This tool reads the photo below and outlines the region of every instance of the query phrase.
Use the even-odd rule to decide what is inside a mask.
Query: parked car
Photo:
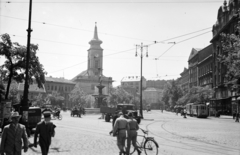
[[[104,117],[106,122],[110,122],[111,118],[113,118],[114,113],[117,111],[119,111],[119,112],[121,111],[127,118],[126,114],[129,112],[132,112],[134,116],[135,119],[137,120],[138,124],[141,122],[141,116],[138,115],[138,111],[136,110],[135,109],[135,105],[131,104],[118,104],[117,107],[108,107],[104,106],[100,107],[100,112],[104,114]]]

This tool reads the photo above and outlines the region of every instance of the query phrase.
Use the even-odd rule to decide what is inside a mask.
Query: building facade
[[[121,81],[121,85],[124,89],[133,88],[134,88],[136,92],[140,93],[141,80],[140,76],[125,76],[127,77],[123,77],[123,79]],[[142,78],[142,89],[143,91],[146,87],[146,80],[143,76]]]
[[[213,73],[212,75],[213,58],[213,51],[212,44],[199,51],[199,53],[198,72],[198,76],[199,86],[204,87],[206,87],[213,88],[212,83],[212,79]]]
[[[233,91],[225,86],[227,85],[225,85],[227,81],[225,77],[226,69],[226,68],[223,64],[219,62],[218,57],[218,56],[223,54],[222,50],[221,41],[221,33],[228,33],[226,34],[238,33],[236,28],[237,24],[239,21],[239,12],[240,4],[239,0],[230,0],[227,5],[227,1],[224,1],[223,5],[219,7],[217,15],[217,21],[213,26],[212,30],[213,34],[213,37],[211,41],[210,41],[213,45],[213,62],[214,60],[213,67],[213,87],[215,92],[211,104],[211,106],[215,108],[216,111],[220,111],[224,113],[232,113],[233,106],[237,104],[237,100],[233,100],[236,98],[232,96],[234,96],[239,95],[235,93],[237,92],[231,92]]]
[[[143,107],[146,108],[146,106],[150,106],[152,110],[153,109],[160,109],[162,105],[160,103],[161,100],[163,95],[163,89],[160,89],[148,87],[149,88],[146,88],[143,92],[143,99],[145,102],[145,104],[143,104]]]
[[[146,88],[147,87],[157,88],[160,89],[164,89],[164,84],[165,86],[166,82],[165,80],[147,80]]]
[[[62,78],[56,78],[49,76],[51,77],[45,77],[45,82],[44,86],[47,94],[53,94],[51,93],[56,92],[63,97],[64,97],[64,106],[69,107],[69,108],[73,106],[71,105],[70,104],[69,99],[69,95],[70,93],[74,88],[76,84],[76,83],[73,82],[69,80]]]
[[[181,76],[181,83],[180,81],[181,85],[181,88],[186,92],[190,91],[189,90],[189,69],[185,68],[184,67],[184,71],[180,74]]]
[[[192,50],[189,57],[188,61],[189,75],[189,86],[190,90],[193,86],[198,86],[198,60],[199,62],[198,58],[198,54],[201,49],[197,48],[192,48]]]

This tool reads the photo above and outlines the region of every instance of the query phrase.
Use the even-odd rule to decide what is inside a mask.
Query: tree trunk
[[[9,75],[8,84],[7,83],[7,88],[5,96],[6,101],[8,98],[9,91],[11,83],[12,78],[13,74],[12,76],[12,70]]]

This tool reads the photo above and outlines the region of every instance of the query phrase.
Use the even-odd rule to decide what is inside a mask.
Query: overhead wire
[[[174,42],[175,43],[162,54],[158,57],[158,59],[164,54],[168,51],[175,45],[178,43],[182,43],[183,42],[194,38],[202,35],[208,33],[212,31],[208,31],[208,32],[203,33],[193,37],[180,41],[176,43]],[[121,53],[128,51],[134,50],[136,48],[132,48],[134,49],[131,49],[123,51],[118,52],[111,54],[105,55],[103,56],[108,56],[116,54]],[[70,68],[68,67],[66,68],[52,72],[51,73],[57,72]],[[85,62],[79,63],[81,64],[86,62],[88,61],[83,61]],[[75,64],[74,66],[76,66]]]
[[[149,46],[150,46],[154,44],[161,43],[165,41],[171,40],[186,36],[192,34],[206,30],[212,27],[207,27],[209,28],[206,28],[196,31],[182,35],[175,37],[160,41],[154,41],[154,43],[152,44],[146,45]],[[85,47],[87,46],[82,45],[67,43],[54,41],[48,40],[43,39],[33,38],[34,39],[43,41],[52,42],[63,44],[65,44],[77,46],[81,46]],[[134,48],[132,49],[121,51],[114,53],[106,55],[103,56],[108,56],[117,54],[130,51],[134,49]],[[191,39],[207,33],[211,31],[209,31],[204,33],[203,33],[193,37],[177,42],[178,43],[180,43]],[[176,43],[175,41],[174,44],[169,48],[162,54],[156,59],[158,59],[173,47]],[[16,19],[22,20],[26,20],[25,19],[15,18],[15,17],[3,16],[5,17]],[[68,28],[72,28],[73,27],[62,26],[58,25],[55,25],[56,26]],[[62,69],[61,70],[67,69],[73,67],[77,65],[78,64]],[[38,23],[42,23],[46,24],[47,23],[43,22],[33,21]],[[83,61],[85,62],[78,63],[81,64],[86,62],[88,61]],[[22,36],[17,36],[20,37],[24,37]],[[74,28],[72,29],[76,29],[78,28]],[[14,35],[12,36],[16,36],[18,35]],[[2,16],[4,15],[0,15],[1,16]],[[55,24],[51,24],[53,25]],[[93,32],[92,30],[91,32]],[[56,72],[55,70],[54,72]]]
[[[35,1],[32,3],[50,3],[57,4],[55,3],[59,4],[64,3],[62,4],[69,3],[73,4],[78,3],[84,3],[88,4],[86,3],[93,4],[91,3],[104,4],[108,3],[111,4],[119,4],[123,3],[124,5],[124,3],[129,4],[142,4],[140,3],[146,4],[167,3],[175,3],[179,4],[183,3],[181,4],[190,3],[216,3],[223,2],[218,0],[216,1],[202,1],[204,0],[199,1],[195,1],[191,0],[187,1],[188,0],[182,1],[169,1],[165,0],[167,1]],[[1,2],[0,3],[30,3],[27,1],[3,1]]]
[[[55,24],[44,22],[37,21],[33,21],[31,22],[41,24],[48,25],[58,27],[64,28],[77,30],[89,32],[95,32],[91,30],[77,28],[68,26],[66,26]],[[98,31],[99,34],[102,34],[116,37],[125,38],[135,40],[139,40],[144,41],[151,42],[153,41],[137,38],[136,38],[125,36],[118,35],[114,34],[110,34],[102,32],[100,32]],[[3,15],[0,14],[0,16],[7,18],[10,18],[20,20],[27,21],[29,20],[25,19],[14,17]]]

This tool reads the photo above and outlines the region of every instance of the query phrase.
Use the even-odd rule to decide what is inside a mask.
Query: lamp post
[[[28,116],[27,112],[29,107],[28,99],[28,95],[29,91],[28,93],[29,83],[28,85],[29,77],[29,67],[30,51],[30,47],[31,33],[32,31],[31,26],[31,22],[32,6],[32,0],[30,0],[29,7],[29,15],[28,28],[27,30],[28,34],[27,45],[26,62],[25,78],[24,89],[23,98],[21,102],[22,102],[21,105],[20,113],[23,115],[22,119],[23,123],[27,123],[25,124],[28,128],[28,121],[27,114]]]
[[[135,56],[137,57],[137,48],[140,48],[141,51],[140,56],[141,63],[140,72],[140,114],[143,119],[143,111],[142,107],[143,109],[142,104],[142,65],[143,51],[144,46],[145,48],[148,49],[148,46],[147,45],[143,45],[143,43],[140,44],[142,45],[136,45],[136,52]],[[147,50],[146,55],[147,58],[148,56],[148,50]]]

